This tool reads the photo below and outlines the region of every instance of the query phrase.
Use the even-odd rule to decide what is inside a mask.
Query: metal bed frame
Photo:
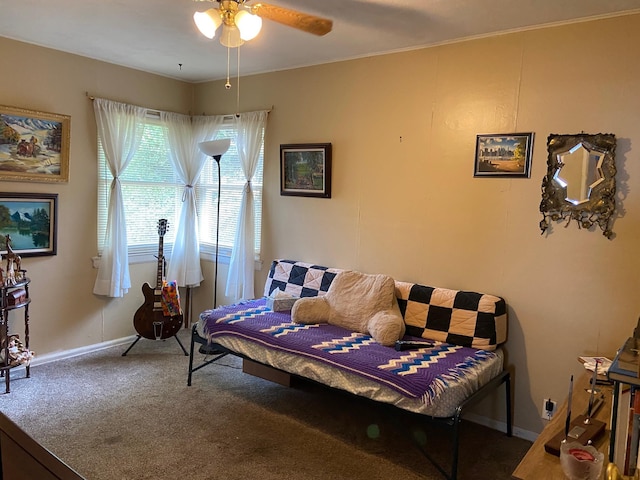
[[[506,420],[507,436],[512,437],[511,377],[508,371],[504,370],[469,397],[457,407],[455,413],[450,417],[435,417],[416,413],[405,410],[373,400],[361,397],[376,403],[402,411],[419,419],[446,427],[451,431],[452,444],[451,469],[449,474],[424,448],[418,447],[421,452],[447,480],[457,480],[459,452],[459,428],[463,416],[469,408],[475,405],[504,383],[506,398]],[[189,357],[189,364],[187,385],[192,386],[192,373],[230,354],[245,359],[260,363],[242,354],[235,352],[215,343],[211,344],[197,333],[197,326],[195,323],[192,327]],[[194,367],[194,351],[196,343],[202,345],[213,357]],[[311,381],[313,380],[288,372],[284,373]],[[278,370],[269,365],[265,365],[277,371]]]

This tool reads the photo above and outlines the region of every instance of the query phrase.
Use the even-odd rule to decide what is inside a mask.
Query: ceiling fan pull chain
[[[236,110],[236,117],[239,117],[239,113],[240,91],[240,47],[237,47],[237,98],[236,103],[237,101]]]
[[[227,47],[227,75],[225,87],[226,89],[230,89],[231,88],[230,79],[230,47]]]

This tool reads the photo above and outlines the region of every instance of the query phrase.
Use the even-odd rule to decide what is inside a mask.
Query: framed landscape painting
[[[59,182],[68,182],[69,171],[70,117],[66,115],[34,111],[6,106],[0,106],[0,181]]]
[[[57,194],[5,193],[0,193],[0,253],[5,256],[7,252],[6,243],[6,236],[9,234],[12,250],[22,257],[56,255],[57,219]]]
[[[474,177],[523,177],[528,178],[530,174],[533,143],[533,133],[512,133],[508,134],[499,134],[477,135],[475,162]]]
[[[332,152],[331,143],[318,143],[316,144],[284,144],[280,146],[281,160],[281,195],[301,196],[327,198],[331,198],[331,162]]]

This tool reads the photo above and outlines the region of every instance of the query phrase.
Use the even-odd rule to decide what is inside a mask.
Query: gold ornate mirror
[[[549,135],[547,143],[548,156],[547,163],[547,173],[542,182],[542,200],[539,208],[544,218],[539,222],[542,233],[550,229],[550,221],[565,221],[565,227],[574,219],[580,228],[588,229],[596,225],[600,226],[604,236],[610,239],[613,235],[610,226],[610,221],[615,209],[616,176],[615,155],[616,140],[614,134],[601,134],[591,135],[582,133],[575,135]]]

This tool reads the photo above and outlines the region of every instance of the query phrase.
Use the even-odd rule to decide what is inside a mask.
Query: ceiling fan
[[[203,12],[195,12],[194,21],[202,34],[209,38],[213,38],[218,27],[223,26],[220,41],[225,47],[236,47],[258,35],[261,28],[263,18],[309,33],[320,36],[327,34],[332,30],[332,20],[264,3],[249,4],[252,0],[194,0],[198,2],[215,2],[219,4],[218,8],[211,8]]]

